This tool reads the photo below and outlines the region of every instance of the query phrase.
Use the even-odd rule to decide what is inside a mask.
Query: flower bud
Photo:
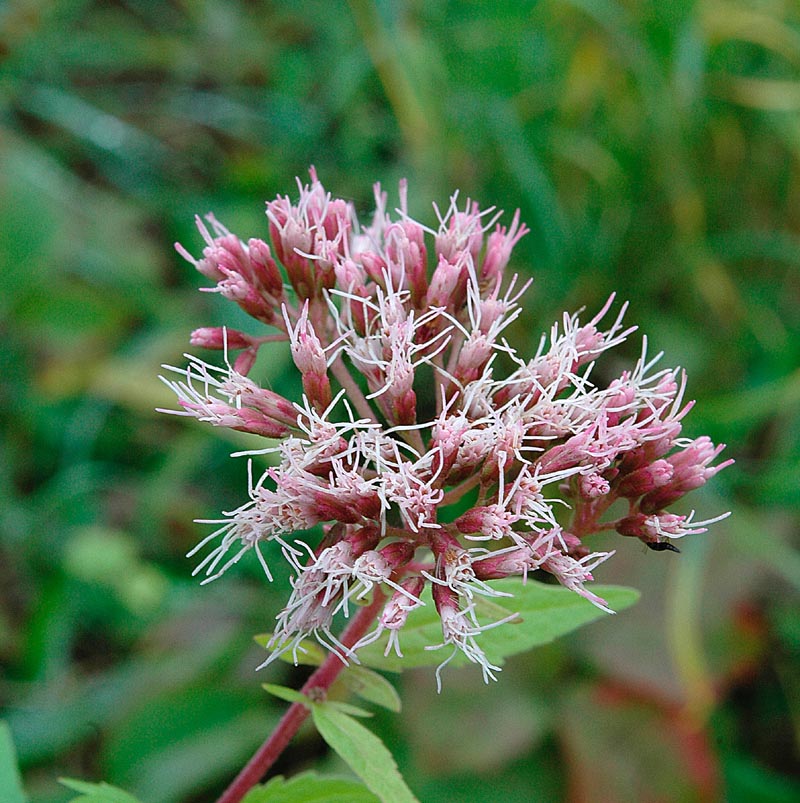
[[[488,236],[486,251],[480,273],[481,282],[491,285],[499,284],[509,260],[511,252],[516,244],[529,230],[524,224],[520,224],[520,211],[516,210],[510,227],[507,229],[498,225],[495,231]]]
[[[620,496],[634,498],[650,492],[667,484],[673,477],[674,469],[671,463],[666,460],[661,459],[642,467],[622,477],[615,488]]]
[[[248,248],[253,277],[261,289],[266,292],[277,305],[283,297],[283,281],[279,270],[268,245],[260,239],[253,238],[248,241]]]
[[[225,327],[201,327],[192,332],[190,338],[191,345],[214,350],[222,350],[226,348],[233,350],[247,348],[253,345],[253,338],[243,332]]]

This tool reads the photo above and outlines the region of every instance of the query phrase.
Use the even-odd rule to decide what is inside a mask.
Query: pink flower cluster
[[[375,186],[376,210],[369,225],[360,225],[352,204],[327,194],[312,168],[310,185],[299,184],[299,198],[279,197],[266,204],[272,247],[258,238],[243,242],[211,217],[197,223],[207,245],[199,259],[177,248],[221,293],[268,329],[256,335],[225,328],[202,328],[192,333],[191,344],[224,351],[224,367],[215,367],[189,355],[186,369],[166,367],[179,378],[165,380],[178,397],[181,415],[265,437],[276,464],[249,482],[249,500],[214,523],[220,525],[189,554],[211,547],[194,570],[212,581],[252,549],[272,579],[261,546],[272,541],[295,570],[291,594],[269,644],[273,656],[298,649],[309,635],[344,658],[353,658],[358,647],[388,633],[387,648],[401,654],[400,631],[428,585],[442,625],[442,641],[480,666],[486,679],[496,671],[476,641],[482,628],[474,612],[476,595],[499,595],[487,581],[542,570],[605,611],[608,605],[587,587],[595,568],[613,553],[591,551],[586,537],[606,529],[639,539],[653,549],[675,549],[669,540],[704,531],[709,522],[667,512],[667,507],[732,462],[713,464],[722,449],[707,438],[681,438],[682,420],[693,404],[683,402],[685,376],[676,370],[658,369],[645,350],[634,368],[603,386],[590,379],[595,360],[634,331],[621,323],[625,307],[605,325],[614,297],[586,324],[568,313],[544,336],[532,358],[521,358],[502,335],[521,313],[518,300],[527,287],[506,272],[513,246],[528,232],[516,213],[509,227],[498,225],[499,215],[468,201],[459,208],[455,194],[434,231],[408,217],[405,182],[400,184],[400,209],[389,215],[386,194]],[[300,403],[261,387],[248,376],[260,348],[275,341],[287,341],[304,390]],[[333,618],[376,590],[388,595],[376,628],[353,649],[345,648],[333,633]],[[294,537],[318,525],[324,534],[316,547]]]

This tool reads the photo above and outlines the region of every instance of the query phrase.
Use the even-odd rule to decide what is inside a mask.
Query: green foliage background
[[[180,364],[191,328],[238,320],[171,249],[175,239],[199,251],[192,215],[212,211],[240,236],[266,236],[263,200],[288,192],[313,163],[327,188],[370,212],[373,181],[391,189],[407,175],[412,213],[431,223],[430,200],[445,204],[452,190],[521,214],[532,230],[516,250],[515,269],[536,278],[513,338],[524,355],[562,309],[596,308],[616,289],[667,364],[684,364],[697,406],[688,419],[689,433],[727,442],[737,463],[691,500],[703,518],[732,508],[733,517],[685,545],[683,554],[646,553],[626,541],[599,579],[642,589],[640,606],[509,663],[498,684],[485,688],[470,669],[449,671],[440,697],[428,669],[402,677],[403,715],[379,715],[376,725],[421,801],[695,800],[790,801],[800,797],[800,623],[797,617],[800,411],[800,7],[791,0],[543,0],[539,2],[346,2],[21,0],[0,5],[0,645],[2,701],[33,802],[68,800],[58,775],[109,781],[156,803],[210,802],[276,721],[284,704],[261,691],[263,680],[297,687],[304,673],[284,666],[254,675],[261,653],[250,637],[269,628],[287,586],[266,586],[255,564],[200,590],[183,555],[207,529],[193,518],[211,518],[244,498],[245,466],[227,457],[237,443],[152,410],[170,400],[156,378],[161,363]],[[284,757],[278,771],[344,771],[309,728]],[[284,354],[257,367],[263,381],[291,393]]]

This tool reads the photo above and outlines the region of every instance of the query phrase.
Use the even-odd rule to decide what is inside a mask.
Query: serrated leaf
[[[379,799],[360,783],[351,780],[319,777],[312,772],[299,775],[287,780],[281,776],[273,777],[267,784],[252,788],[243,799],[242,803],[306,803],[375,803]]]
[[[60,777],[59,782],[68,788],[81,793],[79,797],[73,798],[69,803],[141,803],[138,799],[123,790],[104,782],[94,783]]]
[[[354,664],[350,664],[342,673],[337,681],[349,691],[368,701],[381,706],[393,712],[399,712],[401,708],[401,700],[394,686],[383,676],[366,667]]]
[[[290,688],[274,684],[265,683],[261,685],[267,692],[285,701],[292,703],[300,703],[307,706],[311,705],[310,699],[300,692]]]
[[[510,612],[517,611],[521,620],[519,624],[515,621],[482,634],[480,643],[490,660],[502,660],[553,640],[595,620],[610,616],[587,600],[566,588],[530,581],[525,584],[519,578],[497,581],[496,587],[514,594],[514,600],[503,600],[503,607],[507,606]],[[641,594],[635,589],[618,586],[592,586],[592,591],[607,601],[608,605],[616,612],[621,611],[635,603]]]
[[[490,600],[492,615],[487,617],[484,612],[485,606],[476,606],[479,622],[486,624],[518,612],[518,618],[498,628],[486,630],[476,638],[491,662],[502,664],[506,658],[546,643],[606,614],[584,598],[565,588],[533,581],[524,582],[518,577],[489,583],[491,587],[514,595]],[[393,653],[383,656],[388,635],[358,651],[361,664],[385,670],[400,671],[407,668],[438,665],[445,656],[441,651],[424,648],[443,643],[440,620],[430,597],[430,592],[426,588],[425,605],[413,609],[400,635],[403,659]],[[634,589],[612,586],[592,586],[592,591],[605,599],[614,611],[624,610],[635,602],[640,594]],[[467,659],[459,652],[451,662],[455,665],[467,663]]]
[[[27,799],[22,787],[22,783],[17,762],[16,754],[10,729],[5,722],[0,721],[0,789],[4,793],[3,801],[9,803],[26,803]]]
[[[316,727],[325,741],[384,803],[419,803],[405,783],[390,752],[379,738],[358,722],[330,705],[316,705],[311,709]]]

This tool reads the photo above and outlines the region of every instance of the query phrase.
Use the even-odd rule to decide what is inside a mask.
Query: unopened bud
[[[222,327],[203,327],[194,330],[191,334],[190,339],[191,345],[214,350],[222,350],[226,348],[233,350],[247,348],[253,345],[253,339],[248,335],[238,330]]]
[[[262,289],[274,299],[277,304],[283,296],[283,281],[277,265],[273,258],[269,247],[263,240],[253,238],[248,241],[248,249],[254,278]]]
[[[508,263],[512,251],[516,243],[530,230],[523,224],[519,223],[520,213],[517,209],[509,229],[499,226],[488,236],[486,252],[481,268],[480,277],[482,283],[494,283],[499,282]]]
[[[665,485],[672,479],[674,472],[673,465],[666,460],[661,459],[642,467],[633,472],[622,477],[617,486],[618,494],[625,497],[634,498],[650,492]]]

